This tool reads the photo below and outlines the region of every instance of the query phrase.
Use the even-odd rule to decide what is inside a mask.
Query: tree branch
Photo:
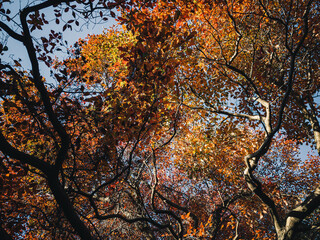
[[[0,28],[1,28],[6,32],[13,38],[18,41],[23,42],[24,39],[22,35],[19,34],[12,30],[9,26],[4,23],[5,22],[0,21]]]
[[[20,151],[13,147],[11,145],[6,139],[2,133],[1,131],[0,134],[0,150],[1,150],[3,154],[7,155],[11,158],[16,159],[20,161],[25,164],[27,164],[38,169],[44,173],[45,174],[47,174],[51,166],[47,163],[41,160],[34,156],[25,153]]]
[[[0,239],[3,240],[13,240],[13,238],[9,235],[5,229],[3,229],[1,222],[0,220]]]
[[[53,5],[57,5],[63,2],[72,2],[70,1],[57,0],[53,1],[46,1],[37,5],[26,8],[21,11],[20,15],[20,19],[22,26],[24,37],[24,41],[23,41],[28,53],[32,68],[33,79],[32,80],[39,92],[46,112],[52,125],[59,135],[61,140],[61,146],[56,159],[56,173],[57,175],[67,154],[70,142],[69,136],[63,126],[58,119],[54,112],[47,90],[43,83],[41,73],[40,75],[39,63],[37,59],[36,53],[30,33],[27,22],[26,18],[30,12],[37,11],[48,7]]]

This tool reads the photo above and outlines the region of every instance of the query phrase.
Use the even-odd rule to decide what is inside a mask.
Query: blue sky
[[[60,23],[58,26],[55,22],[55,19],[53,9],[52,7],[40,12],[45,14],[46,19],[50,24],[45,25],[43,30],[36,30],[31,33],[35,41],[43,36],[46,37],[48,36],[51,30],[62,33],[63,41],[67,41],[67,46],[70,47],[80,38],[84,39],[88,34],[98,34],[103,32],[103,30],[117,24],[114,18],[109,17],[108,21],[107,21],[102,24],[80,22],[79,27],[73,26],[75,28],[71,31],[68,27],[64,32],[62,29],[64,24]],[[8,47],[9,51],[5,52],[1,59],[3,62],[7,62],[12,63],[14,59],[22,59],[22,65],[24,69],[30,69],[30,62],[29,62],[26,49],[22,43],[11,38],[2,31],[0,34],[0,40],[3,45]],[[17,16],[13,19],[18,23],[19,23],[18,13],[20,9],[31,4],[33,6],[32,2],[38,3],[43,1],[16,0],[11,3],[4,3],[4,7],[10,8],[11,12],[10,16]],[[50,82],[49,69],[42,63],[41,70],[43,75]],[[7,20],[3,21],[18,33],[22,32],[17,25],[12,22],[7,22]],[[54,54],[60,59],[67,57],[67,53],[58,51]],[[63,18],[68,20],[72,18],[70,10],[69,13],[64,13]]]

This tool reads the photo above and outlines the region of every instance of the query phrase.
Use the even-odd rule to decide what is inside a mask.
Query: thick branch
[[[48,178],[48,184],[58,204],[61,208],[62,209],[65,216],[69,221],[69,222],[75,230],[82,240],[91,240],[95,239],[91,236],[91,234],[90,230],[87,227],[81,220],[77,214],[65,190],[61,184],[59,180],[55,174],[51,174]]]
[[[4,230],[1,224],[1,220],[0,222],[0,239],[3,240],[13,240],[13,238],[9,235],[5,229]]]
[[[262,119],[264,123],[266,128],[267,134],[270,134],[272,132],[271,119],[271,112],[270,103],[260,98],[255,99],[263,106],[265,107],[266,111],[266,117]]]
[[[40,170],[44,173],[48,173],[50,166],[49,164],[41,160],[34,156],[25,153],[20,151],[13,147],[11,145],[6,139],[3,135],[1,131],[0,133],[0,150],[1,150],[3,154],[7,155],[11,158],[16,159],[20,161],[25,164],[27,164]]]
[[[23,42],[23,36],[19,34],[12,30],[9,26],[4,23],[0,21],[0,28],[1,28],[6,32],[10,35],[8,36],[10,36],[16,40],[21,41],[19,42]]]
[[[5,154],[12,158],[19,160],[23,163],[27,164],[36,168],[42,171],[47,177],[48,183],[51,190],[57,202],[64,212],[65,216],[66,217],[82,239],[85,240],[93,239],[91,236],[90,232],[84,224],[76,213],[71,202],[64,189],[61,185],[57,177],[54,173],[52,166],[45,162],[35,157],[22,152],[16,149],[9,144],[1,132],[0,133],[0,150]]]
[[[36,53],[30,33],[26,18],[30,12],[31,12],[43,9],[53,5],[57,5],[61,3],[67,1],[63,1],[47,1],[40,4],[23,9],[20,15],[21,22],[24,36],[24,44],[27,50],[32,67],[33,81],[40,94],[46,112],[52,125],[59,135],[61,140],[61,147],[57,156],[56,162],[56,166],[58,170],[59,170],[66,156],[69,147],[70,141],[69,137],[63,126],[59,121],[53,110],[53,108],[46,88],[43,83],[41,73],[40,75],[39,63],[37,59]]]
[[[297,225],[315,210],[320,207],[320,184],[315,190],[315,191],[308,196],[303,203],[302,203],[297,207],[291,211],[290,211],[286,220],[286,222],[284,232],[284,239],[288,238],[289,239],[293,238],[294,230],[298,229],[297,228]]]

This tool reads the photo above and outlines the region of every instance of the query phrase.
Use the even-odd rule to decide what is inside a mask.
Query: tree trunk
[[[0,221],[0,239],[3,240],[13,240],[13,238],[7,233],[5,229],[4,230]]]

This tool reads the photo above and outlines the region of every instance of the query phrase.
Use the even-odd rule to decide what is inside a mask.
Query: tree
[[[1,13],[6,18],[6,22],[1,21],[0,28],[12,38],[25,46],[31,65],[31,71],[22,71],[18,59],[14,59],[14,66],[1,62],[2,110],[3,117],[0,122],[4,127],[0,136],[4,167],[13,159],[17,159],[18,170],[13,169],[16,176],[20,167],[30,172],[25,179],[14,180],[19,187],[6,201],[11,201],[13,206],[18,209],[13,212],[13,217],[16,221],[16,225],[24,226],[23,219],[30,218],[29,222],[37,215],[54,216],[49,214],[58,205],[68,222],[59,222],[61,211],[56,212],[57,218],[52,221],[48,218],[41,219],[37,224],[43,227],[43,232],[49,227],[54,236],[59,233],[59,229],[53,226],[72,226],[71,234],[75,233],[83,239],[93,239],[91,231],[75,208],[75,200],[68,194],[65,184],[63,171],[66,158],[72,156],[70,150],[72,145],[70,133],[66,126],[66,121],[72,109],[68,109],[71,104],[64,99],[61,103],[59,88],[55,89],[50,88],[43,79],[40,70],[39,63],[43,62],[49,66],[53,60],[50,55],[61,40],[61,35],[52,30],[47,38],[42,36],[39,42],[31,36],[31,32],[43,29],[48,22],[42,10],[53,7],[57,25],[62,19],[62,12],[71,12],[71,18],[63,25],[63,29],[72,28],[71,23],[79,25],[78,18],[94,17],[94,10],[99,9],[97,14],[102,17],[107,14],[115,15],[110,11],[117,3],[96,3],[89,1],[44,1],[40,3],[32,3],[26,6],[16,15],[11,14],[11,10],[6,8],[10,1],[1,1]],[[29,185],[33,182],[41,187],[34,187],[30,193],[23,186],[19,185],[19,180]],[[9,224],[10,214],[5,210],[3,224]],[[32,206],[31,214],[23,210],[20,204]],[[14,200],[18,200],[21,194],[27,197],[15,205]],[[18,233],[9,225],[4,226],[12,230],[11,234]],[[1,51],[8,51],[7,47],[2,44]],[[33,232],[37,236],[41,236],[41,227],[39,232]],[[41,211],[36,211],[36,215],[32,214],[38,206]],[[34,206],[29,202],[39,203]],[[55,75],[58,81],[61,76]],[[63,232],[68,236],[71,232]],[[15,187],[9,182],[9,187]],[[19,215],[21,212],[27,216]],[[61,4],[66,4],[61,8]],[[20,29],[15,32],[15,28]],[[14,25],[10,27],[9,23]]]
[[[26,47],[32,70],[23,67],[19,59],[1,65],[1,120],[2,130],[0,135],[2,196],[0,220],[1,234],[6,238],[42,238],[46,236],[61,239],[141,239],[181,238],[238,239],[268,239],[319,238],[319,155],[301,159],[297,154],[302,144],[307,143],[320,150],[317,98],[318,86],[319,34],[319,4],[315,1],[266,2],[262,1],[117,1],[108,3],[99,1],[45,1],[24,7],[16,16],[7,7],[8,1],[2,1],[0,12],[8,20],[0,23],[3,32]],[[49,22],[43,13],[45,9],[54,11],[56,24],[63,22],[62,30],[73,29],[85,21],[101,19],[106,22],[106,16],[116,17],[114,9],[120,10],[117,17],[123,28],[114,28],[78,41],[69,51],[70,55],[63,61],[54,60],[55,51],[63,50],[61,33],[51,30],[48,37],[42,35],[38,40],[30,34],[44,29]],[[51,78],[56,80],[55,85],[41,75],[45,65],[51,67]],[[1,44],[2,54],[11,50]],[[19,27],[23,33],[16,33],[15,27]]]
[[[191,108],[205,111],[208,115],[204,121],[218,124],[213,119],[220,115],[233,119],[231,125],[248,124],[259,136],[255,141],[259,147],[252,147],[244,158],[245,169],[244,174],[248,187],[269,209],[278,239],[292,239],[295,234],[308,228],[317,228],[317,219],[314,226],[305,226],[304,220],[319,207],[319,177],[314,174],[315,188],[309,191],[304,201],[286,211],[287,216],[283,216],[274,196],[265,190],[262,182],[254,173],[262,160],[270,150],[271,144],[278,132],[283,132],[288,140],[312,143],[318,148],[318,133],[317,106],[314,98],[317,91],[317,81],[318,71],[314,64],[318,57],[313,54],[319,51],[317,29],[318,31],[317,13],[319,13],[318,4],[312,1],[298,2],[230,1],[202,1],[195,3],[180,1],[157,3],[157,7],[151,10],[146,8],[128,16],[133,31],[143,33],[140,36],[143,47],[151,49],[150,55],[159,49],[169,49],[165,47],[170,45],[170,51],[165,51],[180,62],[175,79],[181,87],[181,103]],[[169,26],[171,34],[169,39],[159,39]],[[257,130],[266,132],[264,138],[259,142],[261,134]],[[195,156],[198,161],[209,162]],[[230,135],[240,135],[231,131]],[[225,135],[227,131],[219,131]],[[146,29],[152,29],[152,34]]]
[[[56,84],[50,83],[41,76],[40,62],[49,67],[54,63],[53,56],[55,50],[59,51],[63,46],[61,34],[51,30],[48,37],[41,36],[39,40],[31,37],[32,31],[42,30],[49,22],[41,11],[53,7],[56,25],[65,20],[62,30],[71,29],[81,23],[80,19],[93,19],[107,15],[115,16],[111,9],[125,3],[121,2],[63,1],[45,1],[25,6],[17,15],[10,16],[11,12],[5,7],[11,2],[4,2],[0,5],[8,22],[1,22],[1,28],[6,34],[26,47],[31,65],[31,70],[24,69],[18,59],[13,59],[13,64],[1,63],[2,90],[1,123],[4,127],[0,135],[2,156],[4,191],[1,202],[6,207],[2,209],[1,221],[4,231],[16,238],[42,238],[47,235],[58,238],[104,239],[109,236],[124,238],[129,236],[138,238],[143,234],[152,238],[155,231],[170,231],[175,237],[182,236],[182,225],[170,222],[181,220],[170,210],[157,208],[154,200],[144,201],[146,195],[163,197],[151,184],[150,175],[143,173],[146,163],[153,162],[155,151],[150,148],[151,134],[159,123],[158,116],[164,121],[171,116],[175,117],[176,110],[172,109],[169,115],[155,110],[159,108],[163,109],[162,96],[156,95],[154,82],[130,83],[132,72],[122,68],[120,74],[111,76],[107,86],[107,76],[100,80],[92,78],[87,81],[86,76],[74,69],[70,71],[67,64],[58,66],[56,71],[52,70],[52,78],[56,80]],[[22,28],[22,35],[13,30],[16,26]],[[123,60],[114,52],[115,63]],[[61,17],[71,11],[70,20]],[[109,43],[115,44],[115,36],[111,36]],[[165,133],[156,137],[163,138],[172,133]],[[124,93],[124,98],[117,98],[120,92]],[[8,48],[3,44],[1,49],[8,52]],[[186,209],[178,206],[181,211],[188,212]],[[123,222],[133,225],[128,227]],[[8,23],[14,23],[12,28]]]

